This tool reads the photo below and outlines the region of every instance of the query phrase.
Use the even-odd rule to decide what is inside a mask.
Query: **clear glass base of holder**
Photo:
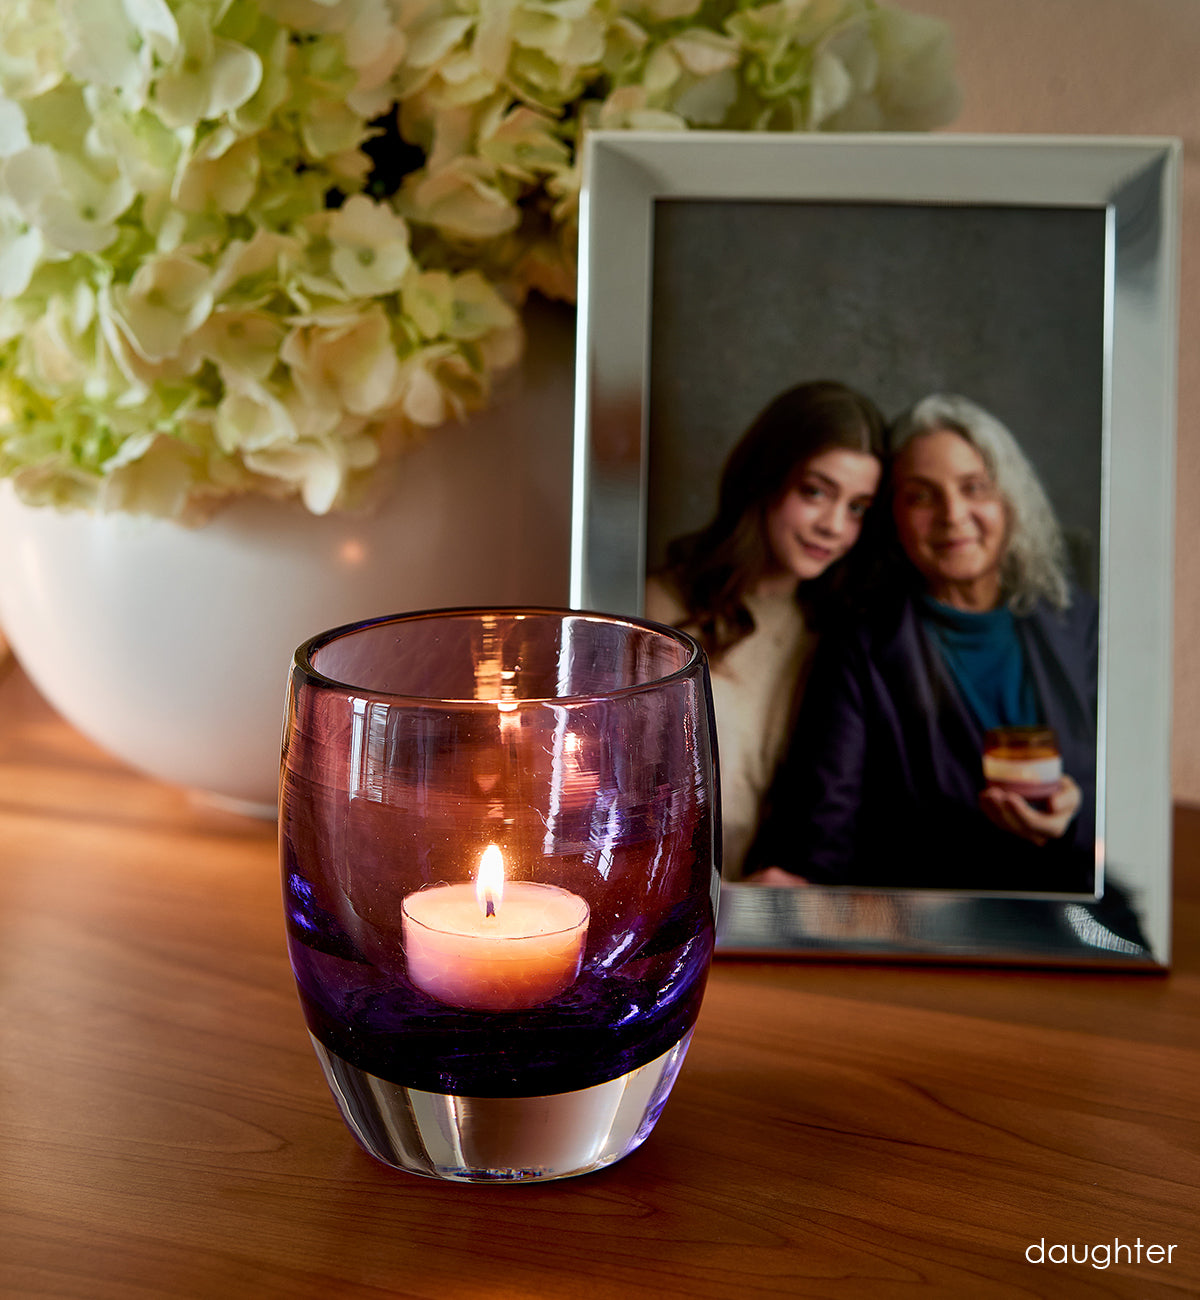
[[[473,1097],[424,1092],[378,1078],[344,1061],[313,1038],[315,1051],[346,1123],[367,1152],[389,1166],[415,1174],[453,1181],[485,1183],[546,1181],[577,1176],[613,1164],[642,1144],[656,1123],[684,1059],[691,1037],[690,1030],[674,1047],[652,1061],[616,1079],[581,1090],[537,1097]]]

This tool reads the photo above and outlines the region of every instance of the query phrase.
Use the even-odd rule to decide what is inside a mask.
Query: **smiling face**
[[[775,566],[771,580],[781,585],[814,579],[850,550],[860,535],[864,517],[878,487],[881,473],[880,462],[871,454],[834,447],[816,454],[805,465],[798,480],[769,508],[766,518],[767,537]]]
[[[1000,572],[1009,534],[1009,511],[979,451],[959,433],[944,429],[916,436],[901,449],[893,465],[893,512],[899,538],[907,556],[925,580],[931,596],[948,604],[965,610],[987,610],[999,605],[1001,593]]]

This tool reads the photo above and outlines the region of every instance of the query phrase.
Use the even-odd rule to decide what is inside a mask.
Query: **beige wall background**
[[[1174,667],[1173,792],[1177,800],[1200,803],[1200,242],[1200,0],[898,0],[904,9],[941,18],[952,30],[964,106],[949,130],[968,133],[1043,133],[1177,136],[1184,144],[1176,507]],[[1136,682],[1123,687],[1136,692]]]

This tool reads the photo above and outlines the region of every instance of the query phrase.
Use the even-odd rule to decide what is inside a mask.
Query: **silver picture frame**
[[[889,392],[880,404],[890,416],[917,376],[961,392],[1011,370],[1039,370],[1074,393],[1086,479],[1094,481],[1093,577],[1100,608],[1096,804],[1097,896],[996,895],[947,890],[723,884],[719,915],[719,954],[1002,963],[1161,971],[1170,964],[1171,868],[1171,634],[1180,146],[1173,138],[594,132],[586,142],[581,202],[571,593],[573,607],[640,615],[655,545],[703,507],[704,487],[663,494],[662,482],[711,481],[737,430],[715,432],[727,396],[747,410],[786,375],[794,382],[864,367]],[[1066,298],[1054,328],[1011,314],[1002,341],[987,334],[1026,247],[1036,250],[1081,245],[1086,253],[1068,276],[1053,259],[1031,274]],[[937,313],[920,307],[928,274],[905,280],[906,268],[925,262],[939,274],[958,255],[962,261]],[[829,330],[814,326],[814,309],[831,312],[853,297]],[[1059,459],[1080,461],[1074,444]],[[976,379],[955,383],[965,367]]]

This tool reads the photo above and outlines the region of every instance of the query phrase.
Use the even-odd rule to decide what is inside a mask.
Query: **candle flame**
[[[476,878],[476,896],[481,910],[486,917],[495,915],[498,911],[503,897],[505,876],[503,859],[500,849],[494,844],[490,844],[483,852]]]

